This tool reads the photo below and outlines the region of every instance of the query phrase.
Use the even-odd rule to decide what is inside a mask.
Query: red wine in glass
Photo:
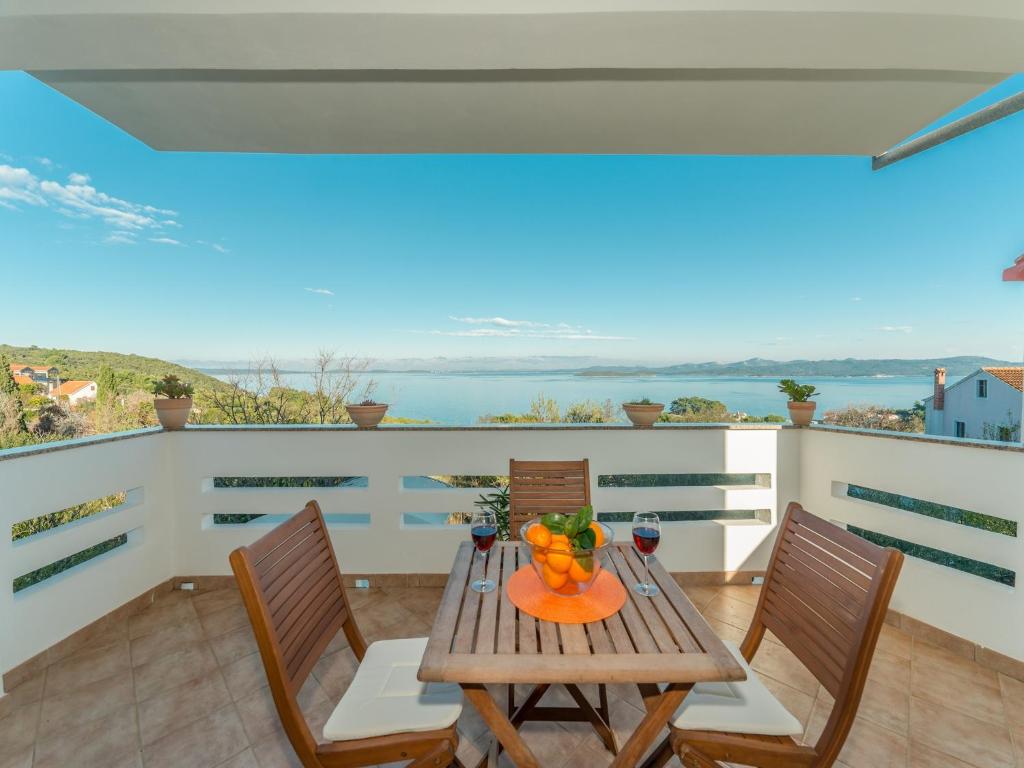
[[[471,537],[478,551],[482,553],[490,550],[496,538],[497,532],[497,527],[489,525],[478,525],[471,528]]]
[[[470,531],[472,540],[480,559],[480,566],[474,565],[474,569],[478,568],[482,576],[487,566],[487,554],[494,544],[497,534],[497,521],[495,513],[491,511],[479,510],[473,513],[470,523]],[[474,591],[484,593],[495,590],[496,585],[494,580],[483,577],[473,580],[470,585]]]
[[[660,530],[650,527],[639,527],[633,529],[633,540],[638,551],[643,555],[652,555],[656,550],[660,541]]]
[[[649,556],[654,553],[660,542],[660,519],[656,513],[645,512],[635,514],[633,520],[633,538],[636,549],[642,555],[644,562],[644,577],[643,581],[634,585],[634,590],[640,595],[652,597],[660,593],[659,586],[651,583],[649,577]]]

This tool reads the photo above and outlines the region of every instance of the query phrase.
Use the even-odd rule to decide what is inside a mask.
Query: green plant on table
[[[509,495],[509,487],[505,485],[491,493],[481,494],[478,500],[473,503],[482,509],[494,511],[498,530],[498,539],[505,541],[510,540]]]

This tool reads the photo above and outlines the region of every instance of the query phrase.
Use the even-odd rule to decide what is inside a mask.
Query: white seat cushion
[[[450,727],[459,717],[462,710],[462,689],[456,684],[422,683],[416,678],[428,638],[377,641],[371,644],[359,666],[349,687],[324,726],[323,735],[326,741],[341,741],[387,735],[403,732],[421,732]]]
[[[675,728],[686,730],[701,730],[776,736],[796,736],[802,734],[804,729],[800,722],[767,689],[747,663],[735,643],[724,643],[747,673],[746,681],[723,683],[700,683],[695,685],[677,711],[673,724]]]

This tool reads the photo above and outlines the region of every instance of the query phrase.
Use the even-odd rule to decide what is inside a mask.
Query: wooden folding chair
[[[310,501],[303,510],[249,546],[234,550],[229,557],[254,631],[280,721],[299,759],[306,768],[344,768],[411,760],[410,768],[440,768],[459,763],[455,756],[458,743],[456,723],[462,709],[462,693],[458,686],[426,686],[415,679],[427,638],[378,641],[367,647],[349,606],[336,558],[318,503]],[[324,728],[325,744],[316,742],[296,700],[299,692],[327,645],[341,629],[361,666]]]
[[[510,530],[513,539],[520,539],[520,528],[531,519],[553,512],[572,515],[583,506],[591,504],[588,460],[572,461],[518,461],[513,458],[510,462],[509,508]],[[537,704],[548,689],[549,685],[539,685],[534,688],[521,706],[516,707],[515,685],[508,686],[508,713],[514,725],[518,726],[529,720],[552,721],[581,721],[591,723],[608,749],[614,753],[617,749],[614,734],[611,728],[606,686],[598,686],[599,704],[595,709],[576,685],[566,683],[565,687],[578,707],[542,707]]]
[[[903,553],[876,545],[807,512],[796,502],[790,504],[779,532],[752,623],[741,646],[732,650],[748,672],[748,680],[738,684],[696,684],[677,712],[669,737],[644,764],[644,768],[664,765],[675,751],[686,768],[715,768],[723,761],[764,768],[829,768],[836,761],[854,721],[881,628],[902,565]],[[806,667],[834,698],[833,708],[821,736],[812,747],[797,743],[803,726],[775,700],[748,666],[769,629]]]

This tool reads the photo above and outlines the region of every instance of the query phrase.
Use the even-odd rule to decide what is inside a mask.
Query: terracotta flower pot
[[[176,430],[183,429],[189,417],[193,404],[193,398],[155,398],[154,405],[158,419],[162,427],[167,430]]]
[[[629,404],[627,403],[622,406],[627,416],[635,427],[646,428],[652,427],[659,419],[664,409],[664,404],[657,403],[651,404]]]
[[[789,401],[788,406],[791,421],[797,426],[809,426],[816,408],[816,403],[812,402],[797,402]]]
[[[371,429],[376,427],[382,420],[389,406],[386,404],[377,404],[373,405],[345,405],[350,417],[359,429]]]

